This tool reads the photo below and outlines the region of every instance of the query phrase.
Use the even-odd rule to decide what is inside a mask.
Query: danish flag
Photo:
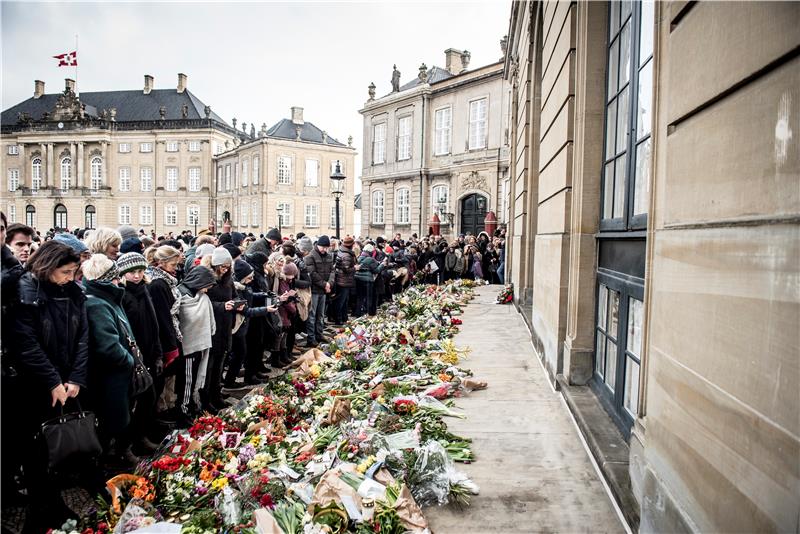
[[[77,51],[72,51],[72,52],[61,54],[52,57],[59,60],[58,66],[77,66]]]

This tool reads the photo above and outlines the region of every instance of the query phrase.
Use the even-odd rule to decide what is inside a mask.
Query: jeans
[[[374,315],[373,309],[374,307],[373,303],[374,299],[373,292],[374,283],[356,279],[356,290],[357,302],[355,314],[356,317],[360,317],[368,313],[370,315]]]
[[[312,297],[306,326],[307,340],[309,344],[314,344],[323,337],[324,324],[326,304],[326,293],[312,293]]]
[[[337,287],[337,294],[332,303],[333,308],[333,316],[335,324],[343,324],[346,322],[348,314],[348,303],[350,295],[354,288],[350,287]]]
[[[505,262],[501,261],[498,265],[496,274],[498,279],[499,279],[500,284],[505,284]]]

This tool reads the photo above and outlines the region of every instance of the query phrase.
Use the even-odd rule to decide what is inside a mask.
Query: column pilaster
[[[77,187],[82,188],[86,186],[85,175],[84,146],[85,142],[77,142]]]

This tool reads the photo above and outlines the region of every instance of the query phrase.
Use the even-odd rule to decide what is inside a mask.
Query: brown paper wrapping
[[[356,490],[343,481],[339,476],[339,471],[355,473],[355,465],[350,463],[345,463],[334,469],[327,471],[321,478],[316,487],[311,501],[308,506],[308,510],[312,515],[317,506],[322,507],[327,506],[332,500],[342,507],[341,495],[350,495],[359,508],[362,509],[362,501]]]
[[[256,532],[259,534],[285,534],[279,526],[272,514],[265,508],[255,509],[253,513],[256,525]]]
[[[462,380],[462,385],[466,388],[473,390],[479,390],[486,389],[488,386],[487,382],[475,379],[470,378],[466,378]]]
[[[335,398],[335,399],[324,421],[324,424],[329,425],[334,425],[351,418],[350,407],[351,409],[351,404],[350,399]]]

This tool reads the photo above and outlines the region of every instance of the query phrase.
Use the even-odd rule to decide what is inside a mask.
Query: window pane
[[[623,0],[620,4],[620,19],[622,23],[630,16],[631,10],[631,0]]]
[[[606,159],[612,158],[615,154],[616,124],[616,99],[607,107],[606,124]]]
[[[606,384],[607,384],[613,392],[615,389],[615,385],[617,362],[617,348],[614,342],[608,339],[606,345],[606,363],[604,379]]]
[[[604,183],[603,215],[603,218],[611,218],[613,214],[612,212],[613,202],[614,168],[614,161],[607,163],[605,168]]]
[[[619,218],[623,217],[624,209],[625,185],[626,173],[626,155],[624,154],[616,159],[615,173],[614,192],[613,218]]]
[[[652,93],[653,85],[652,60],[640,71],[638,85],[637,134],[637,139],[640,139],[651,133],[653,106],[653,97]]]
[[[606,312],[608,301],[608,291],[605,285],[601,284],[599,288],[598,294],[597,313],[597,325],[605,330],[606,327]]]
[[[647,213],[648,209],[651,160],[651,137],[637,145],[636,158],[636,169],[634,189],[633,210],[634,215]]]
[[[640,64],[642,64],[653,54],[654,20],[654,2],[651,0],[645,0],[641,2],[641,17],[640,50]]]
[[[627,350],[636,356],[641,358],[642,336],[643,310],[643,302],[633,298],[629,298],[629,306],[627,332]]]
[[[609,35],[613,36],[616,32],[619,25],[619,2],[613,0],[610,4],[610,20],[609,24],[610,28]]]
[[[629,133],[628,123],[628,111],[629,95],[630,93],[629,88],[625,88],[620,94],[617,100],[618,110],[616,132],[616,153],[624,152],[627,148],[628,137]]]
[[[605,349],[605,337],[598,331],[596,334],[596,344],[595,367],[595,373],[603,377],[605,361],[604,363]]]
[[[617,39],[610,48],[608,66],[608,101],[616,94],[618,86],[617,84],[618,76],[618,61],[619,63],[618,51],[619,39]]]
[[[625,378],[624,401],[624,406],[632,415],[636,416],[638,411],[639,385],[639,373],[640,365],[633,360],[627,357],[626,363]]]
[[[609,324],[607,332],[608,332],[609,336],[615,339],[617,338],[619,310],[619,292],[609,289],[610,302],[609,303]]]
[[[630,79],[630,67],[631,43],[630,32],[631,24],[629,20],[624,27],[620,35],[619,48],[620,46],[619,73],[619,87],[623,87]]]

